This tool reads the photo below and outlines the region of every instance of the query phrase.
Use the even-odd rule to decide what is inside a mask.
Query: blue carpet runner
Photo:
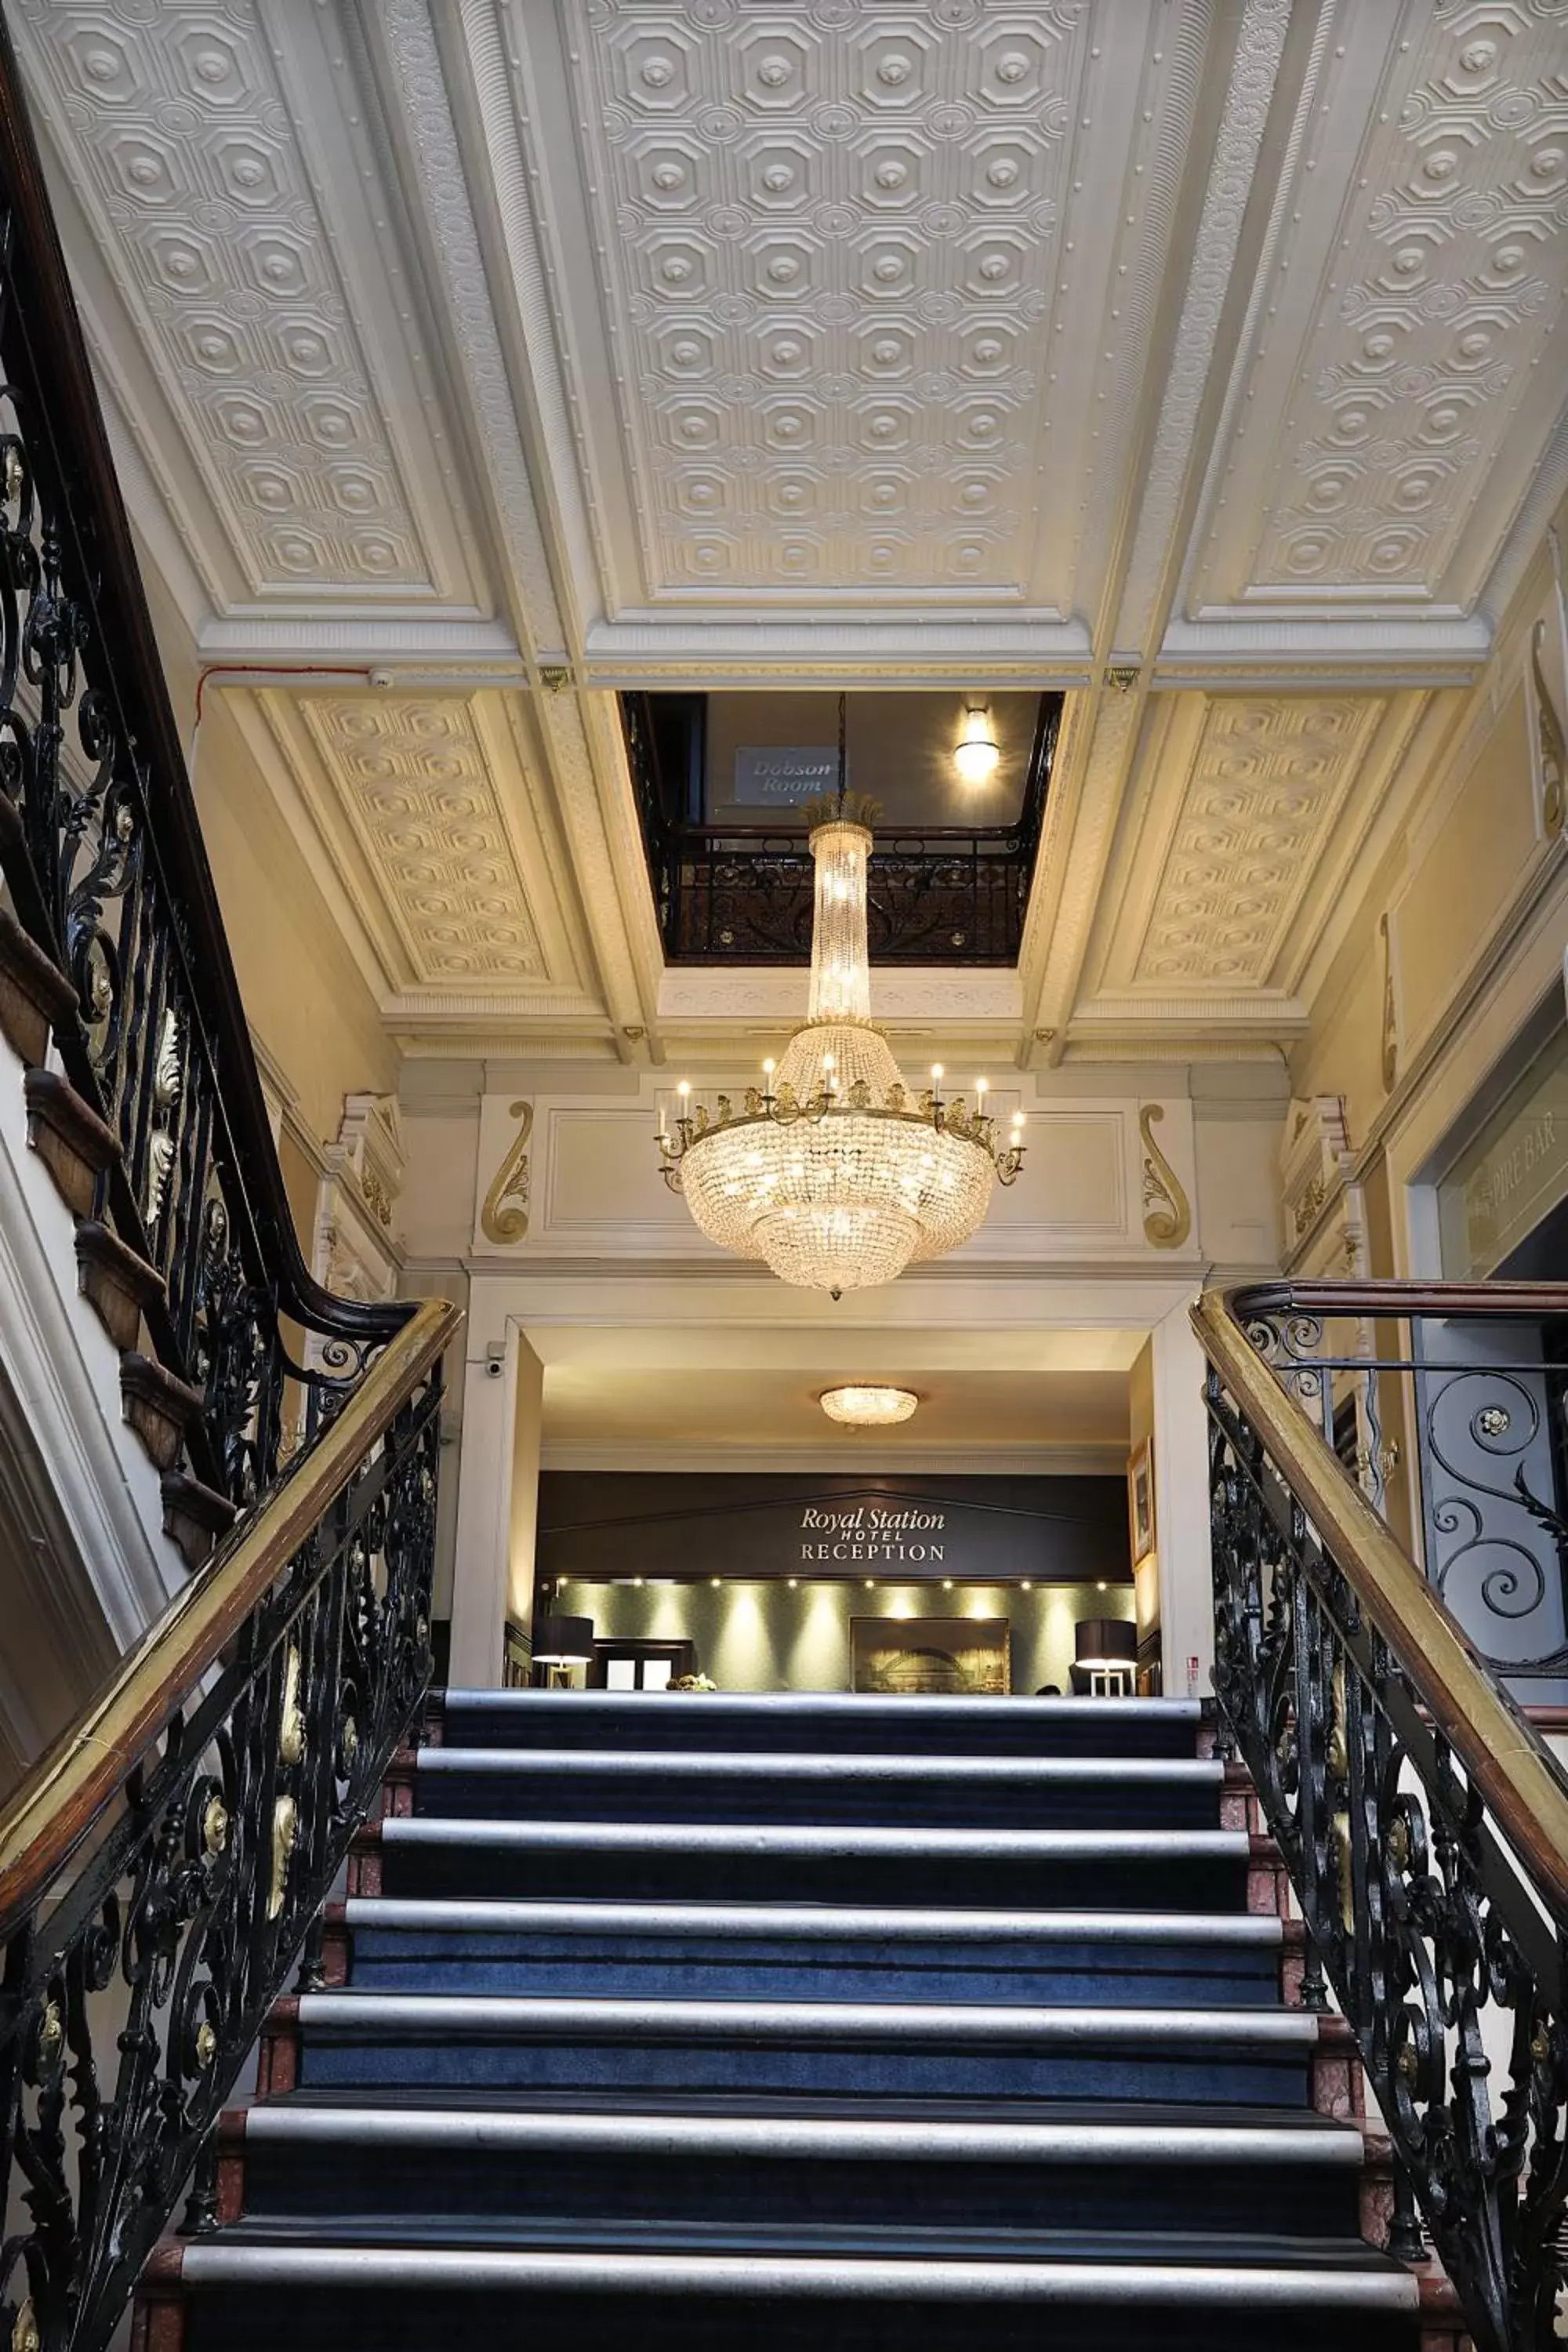
[[[1197,2352],[1416,2352],[1419,2322],[1411,2274],[1362,2241],[1363,2133],[1313,2111],[1319,2021],[1280,2000],[1281,1925],[1247,1910],[1248,1837],[1221,1822],[1222,1768],[1198,1756],[1198,1709],[1185,1703],[453,1693],[413,1775],[412,1808],[373,1832],[334,1943],[340,1980],[282,2007],[267,2061],[277,2094],[226,2122],[222,2225],[163,2251],[139,2326],[145,2347],[183,2340],[185,2352],[475,2352],[500,2343],[830,2352],[1089,2352],[1158,2345]]]

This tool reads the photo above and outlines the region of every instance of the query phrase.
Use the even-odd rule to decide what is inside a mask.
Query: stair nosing
[[[531,2285],[602,2292],[658,2291],[761,2297],[850,2295],[861,2299],[1185,2305],[1222,2302],[1271,2307],[1416,2309],[1419,2289],[1413,2275],[1391,2263],[1285,2270],[1217,2263],[1027,2262],[939,2257],[923,2259],[551,2251],[225,2243],[221,2238],[191,2241],[183,2247],[183,2278],[187,2286],[284,2284],[318,2287],[353,2283],[477,2288]]]
[[[638,1709],[690,1700],[702,1713],[688,1719],[716,1720],[726,1715],[788,1714],[798,1717],[820,1712],[872,1717],[886,1714],[898,1721],[932,1710],[947,1721],[969,1715],[984,1721],[1198,1722],[1203,1709],[1199,1699],[1063,1696],[1051,1699],[1009,1695],[999,1712],[996,1696],[961,1694],[890,1695],[841,1692],[747,1692],[631,1694],[605,1691],[462,1688],[447,1688],[443,1702],[446,1712],[490,1710],[526,1714],[569,1703],[575,1711],[598,1712],[633,1706]]]
[[[343,1907],[347,1927],[471,1929],[497,1933],[531,1929],[543,1933],[701,1934],[754,1939],[855,1940],[890,1937],[956,1943],[990,1940],[1059,1942],[1072,1940],[1141,1943],[1171,1940],[1277,1949],[1283,1944],[1283,1923],[1277,1914],[953,1909],[784,1905],[701,1905],[645,1901],[350,1896]]]
[[[647,1848],[777,1856],[783,1854],[905,1854],[971,1859],[1243,1859],[1250,1853],[1249,1832],[1243,1829],[1052,1829],[990,1831],[975,1827],[899,1827],[856,1823],[836,1824],[658,1822],[524,1822],[481,1816],[390,1814],[377,1825],[384,1843],[479,1845],[542,1849],[626,1851]]]
[[[649,1775],[702,1778],[829,1780],[1025,1780],[1046,1784],[1091,1780],[1119,1785],[1222,1786],[1225,1768],[1219,1760],[1192,1759],[1031,1758],[777,1750],[457,1748],[444,1746],[419,1751],[417,1769],[437,1779],[451,1774],[506,1775],[553,1772],[626,1777]]]
[[[504,2030],[543,2035],[639,2033],[668,2040],[715,2039],[742,2033],[751,2041],[805,2040],[826,2042],[967,2040],[1001,2042],[1143,2041],[1311,2048],[1320,2037],[1315,2012],[1280,2009],[1183,2010],[1069,2005],[740,2000],[333,1991],[303,1993],[297,1998],[300,2027],[332,2026],[353,2031]]]
[[[1276,2124],[1133,2126],[1124,2122],[993,2123],[802,2118],[795,2116],[695,2116],[684,2114],[309,2107],[266,2102],[246,2111],[246,2143],[416,2146],[505,2151],[616,2151],[647,2156],[696,2154],[826,2159],[1032,2163],[1069,2160],[1082,2164],[1254,2163],[1359,2168],[1364,2160],[1364,2136],[1352,2126],[1300,2129]]]

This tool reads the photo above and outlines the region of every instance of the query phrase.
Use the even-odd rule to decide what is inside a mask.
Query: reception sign
[[[1130,1577],[1124,1481],[1090,1475],[956,1477],[546,1473],[541,1478],[537,1558],[540,1575],[609,1579],[898,1577],[969,1581],[1024,1578],[1044,1583],[1127,1582]]]

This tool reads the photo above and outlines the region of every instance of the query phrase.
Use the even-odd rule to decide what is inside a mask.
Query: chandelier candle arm
[[[783,1281],[838,1295],[893,1280],[907,1265],[943,1255],[971,1236],[984,1220],[995,1182],[1015,1182],[1024,1158],[1021,1112],[1015,1115],[1009,1144],[1000,1149],[982,1080],[972,1114],[961,1097],[943,1097],[942,1065],[933,1065],[929,1090],[912,1098],[889,1046],[871,1022],[867,918],[868,859],[874,842],[855,816],[837,807],[809,835],[816,867],[815,918],[808,1014],[777,1062],[763,1062],[762,1087],[747,1087],[740,1108],[724,1093],[693,1106],[689,1083],[680,1081],[673,1138],[661,1111],[657,1140],[661,1174],[671,1190],[682,1193],[700,1229],[721,1247],[766,1263]]]

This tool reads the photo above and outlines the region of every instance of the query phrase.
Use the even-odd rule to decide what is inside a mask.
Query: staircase
[[[531,2344],[864,2347],[1270,2347],[1400,2352],[1459,2344],[1406,2269],[1363,2240],[1390,2208],[1384,2151],[1354,2113],[1359,2074],[1333,2021],[1286,2005],[1281,1978],[1300,1974],[1269,1857],[1189,1703],[448,1693],[427,1745],[388,1784],[386,1816],[363,1832],[317,1990],[279,2003],[263,2045],[258,2103],[224,2119],[216,2228],[163,2246],[141,2291],[137,2352],[270,2352]]]

